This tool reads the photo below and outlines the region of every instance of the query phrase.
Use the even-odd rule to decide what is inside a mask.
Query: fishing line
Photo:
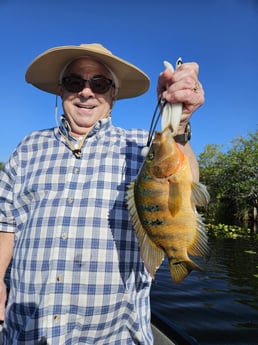
[[[161,97],[160,97],[155,108],[152,118],[150,126],[150,128],[146,147],[143,147],[141,152],[142,156],[147,156],[149,149],[151,145],[151,142],[159,120],[163,112],[164,108],[167,103],[167,101]],[[173,66],[167,61],[164,61],[164,63],[165,67],[171,69],[172,73],[174,70]],[[183,63],[181,57],[179,57],[176,62],[176,68],[181,67],[179,66]],[[159,113],[157,115],[158,109],[160,109]]]
[[[149,147],[151,143],[152,138],[157,126],[159,120],[162,114],[163,109],[165,105],[167,102],[165,99],[159,98],[159,100],[157,104],[153,114],[151,123],[150,127],[149,134],[147,142],[147,146]],[[160,107],[160,110],[158,114],[157,113],[157,112]],[[157,117],[155,121],[155,119],[156,115]]]
[[[160,97],[155,108],[154,112],[152,116],[151,125],[150,123],[150,128],[147,141],[147,144],[144,148],[143,146],[141,153],[143,157],[147,156],[151,143],[154,134],[159,120],[162,114],[163,110],[164,107],[167,102],[166,100]],[[158,109],[160,109],[159,113],[158,114]]]

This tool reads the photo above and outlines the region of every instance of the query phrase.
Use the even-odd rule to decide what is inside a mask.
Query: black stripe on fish
[[[148,236],[152,239],[166,240],[170,240],[172,238],[171,234],[162,234],[164,233],[160,234],[153,233],[152,234],[151,229],[148,229]],[[165,251],[166,248],[161,248]]]
[[[147,205],[141,204],[143,205],[139,205],[139,208],[144,211],[150,212],[152,212],[150,213],[155,212],[160,210],[160,206],[158,205]]]
[[[143,196],[149,196],[153,194],[153,191],[151,189],[139,188],[139,189],[138,193],[142,195]]]
[[[175,265],[179,265],[184,264],[184,261],[177,261],[179,262],[174,262],[171,264]],[[169,259],[168,257],[169,261],[174,259],[174,257],[170,258]]]
[[[146,219],[145,218],[142,222],[143,226],[159,226],[164,224],[164,221],[159,219],[152,220]]]
[[[152,176],[151,176],[148,174],[144,172],[143,172],[141,176],[141,178],[145,181],[149,181],[153,179]]]

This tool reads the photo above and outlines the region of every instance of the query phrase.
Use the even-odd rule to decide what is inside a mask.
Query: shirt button
[[[78,168],[74,168],[73,170],[74,174],[79,174],[79,169]]]
[[[62,282],[63,279],[61,275],[59,276],[57,276],[57,282]]]
[[[53,321],[59,321],[60,320],[60,316],[58,315],[54,315],[53,319],[55,320]]]
[[[62,235],[62,239],[65,240],[67,239],[67,233],[63,233]]]
[[[67,200],[69,204],[72,204],[73,202],[73,198],[69,197]]]

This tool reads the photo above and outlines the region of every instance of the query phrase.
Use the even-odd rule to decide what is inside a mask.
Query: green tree
[[[221,146],[219,145],[209,144],[204,148],[204,152],[199,155],[200,176],[201,182],[205,184],[209,192],[211,199],[208,207],[204,210],[201,211],[205,213],[205,217],[208,222],[215,223],[218,221],[217,217],[217,213],[220,196],[219,190],[220,182],[220,177],[222,173],[223,169],[223,165],[222,163],[224,158],[224,154],[220,150]]]
[[[225,172],[228,184],[225,193],[230,190],[231,194],[231,198],[234,202],[236,210],[235,216],[238,221],[246,222],[251,218],[255,225],[257,218],[258,182],[258,130],[254,133],[250,133],[247,139],[240,137],[232,141],[233,147],[228,151],[227,158],[228,165],[227,166]]]
[[[251,220],[254,225],[257,225],[258,175],[258,130],[254,133],[250,133],[247,139],[241,137],[237,138],[232,141],[232,147],[225,153],[220,151],[221,146],[215,145],[207,145],[203,153],[200,154],[199,158],[201,181],[206,184],[211,196],[211,202],[206,212],[206,216],[210,222],[224,222],[228,224],[245,223]]]

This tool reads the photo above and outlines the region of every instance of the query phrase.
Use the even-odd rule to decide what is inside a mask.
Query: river
[[[170,276],[166,259],[156,274],[151,293],[152,310],[160,317],[168,323],[172,323],[193,337],[201,345],[258,345],[258,241],[236,238],[238,239],[210,239],[211,257],[207,263],[197,260],[198,264],[202,265],[204,272],[193,272],[181,283],[177,285],[173,283]]]

